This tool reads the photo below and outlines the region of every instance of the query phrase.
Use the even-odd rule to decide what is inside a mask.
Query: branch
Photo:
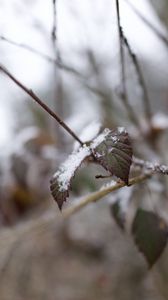
[[[123,182],[121,181],[117,182],[113,182],[112,180],[112,184],[109,186],[105,187],[98,191],[94,192],[90,194],[84,198],[78,203],[64,210],[63,215],[65,218],[69,217],[80,210],[84,207],[91,203],[97,202],[110,193],[126,186],[128,186]],[[140,183],[149,178],[153,175],[157,173],[163,174],[164,175],[168,175],[168,166],[158,164],[158,163],[153,164],[153,163],[139,159],[134,157],[133,160],[133,164],[139,167],[144,168],[148,170],[148,173],[147,171],[142,175],[133,178],[129,180],[129,186]]]
[[[66,218],[70,217],[72,215],[80,210],[84,207],[91,203],[97,202],[97,201],[102,199],[104,197],[110,193],[126,186],[128,186],[122,181],[118,182],[112,182],[112,185],[110,186],[105,187],[98,191],[90,194],[83,199],[75,205],[72,206],[64,210],[63,215]],[[152,171],[137,177],[135,177],[129,180],[129,186],[131,186],[135,184],[140,183],[149,178],[154,174],[153,169]]]
[[[19,43],[14,41],[9,38],[5,37],[4,35],[0,35],[0,40],[7,42],[7,43],[20,48],[24,48],[23,49],[33,53],[34,54],[38,55],[39,56],[43,59],[51,63],[57,63],[57,61],[53,58],[46,54],[28,45],[23,43]]]
[[[131,8],[138,17],[151,29],[164,44],[168,47],[168,40],[154,25],[139,12],[136,8],[129,0],[125,0],[125,1]]]
[[[63,63],[63,62],[50,56],[30,46],[26,44],[17,42],[10,39],[3,35],[0,35],[0,40],[4,41],[10,44],[11,45],[15,46],[19,48],[21,48],[34,54],[40,57],[46,61],[50,62],[48,63],[56,64],[57,67],[64,71],[69,72],[74,75],[80,78],[82,77],[81,73],[72,67]]]
[[[61,126],[77,141],[82,145],[83,145],[83,143],[71,129],[61,120],[59,116],[48,107],[33,91],[29,89],[25,86],[9,72],[5,67],[0,64],[0,71],[1,71],[5,74],[18,86],[23,90],[24,90],[26,94],[27,94],[37,103],[50,115],[57,121],[60,125]]]
[[[52,36],[53,40],[56,41],[57,39],[57,29],[56,22],[57,24],[56,11],[56,0],[52,0],[53,4],[53,21]]]
[[[136,166],[141,167],[139,168],[144,168],[148,170],[150,170],[156,173],[159,173],[164,175],[168,175],[168,166],[157,164],[159,163],[150,163],[152,162],[142,160],[135,157],[133,159],[133,164]]]
[[[139,62],[138,61],[137,57],[134,52],[133,52],[129,43],[123,31],[122,32],[122,38],[131,58],[137,74],[139,83],[141,88],[143,92],[143,96],[142,98],[144,102],[144,106],[147,120],[149,123],[151,119],[151,111],[150,102],[146,85],[140,66]]]
[[[52,0],[53,4],[53,21],[52,36],[53,47],[57,60],[57,61],[61,61],[60,54],[58,48],[57,30],[57,15],[56,4],[57,0]]]
[[[118,30],[119,36],[120,52],[121,70],[122,89],[122,101],[126,109],[130,119],[131,119],[136,126],[140,129],[140,126],[136,116],[132,107],[129,103],[128,98],[127,90],[126,85],[126,80],[125,61],[124,52],[123,37],[123,30],[121,25],[120,14],[119,0],[116,0],[117,19]]]

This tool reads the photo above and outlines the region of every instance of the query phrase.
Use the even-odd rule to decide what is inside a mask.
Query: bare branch
[[[53,4],[53,20],[52,35],[53,48],[57,59],[57,61],[61,61],[60,55],[58,47],[57,29],[57,12],[56,8],[57,0],[52,0]]]
[[[10,44],[19,48],[21,48],[34,54],[40,57],[46,61],[47,61],[50,63],[56,64],[57,67],[64,71],[71,73],[71,74],[76,76],[80,78],[80,79],[83,78],[83,77],[80,72],[77,71],[77,70],[70,66],[65,64],[61,61],[50,56],[32,47],[26,44],[17,42],[10,39],[3,35],[0,35],[0,40],[4,41]]]
[[[0,40],[4,41],[12,45],[17,47],[22,48],[39,56],[43,59],[51,63],[57,63],[57,61],[53,58],[46,54],[28,45],[23,43],[19,43],[14,41],[9,38],[5,37],[4,35],[0,35]]]
[[[143,95],[142,99],[143,99],[146,116],[148,122],[150,123],[151,117],[151,109],[150,102],[148,94],[148,92],[145,81],[143,77],[143,76],[138,59],[134,52],[133,52],[129,43],[123,31],[122,32],[122,38],[126,47],[127,47],[128,51],[134,65],[138,78],[139,83],[143,93]]]
[[[136,126],[140,129],[140,125],[132,107],[129,102],[128,97],[126,84],[126,80],[125,61],[124,52],[123,35],[123,30],[121,25],[120,14],[119,0],[116,0],[117,19],[118,30],[119,36],[120,52],[121,70],[122,89],[122,96],[121,98],[124,105],[127,111],[129,117]]]
[[[157,164],[159,163],[150,163],[152,162],[142,160],[134,157],[133,159],[133,163],[136,167],[137,166],[141,168],[144,168],[148,170],[150,170],[156,173],[159,173],[164,175],[168,175],[168,166]]]
[[[82,145],[83,145],[83,143],[71,129],[61,120],[59,116],[48,107],[33,91],[29,89],[24,85],[17,79],[2,65],[0,65],[0,71],[1,71],[5,74],[18,86],[23,90],[24,90],[26,94],[27,94],[37,103],[50,115],[57,121],[60,125],[61,126],[77,141]]]
[[[90,203],[92,203],[96,202],[104,197],[110,193],[126,186],[126,185],[123,181],[115,182],[112,181],[112,184],[105,187],[98,191],[94,192],[89,195],[85,197],[79,202],[77,204],[70,207],[64,210],[63,215],[66,218],[72,215],[77,212]],[[133,160],[133,164],[141,168],[147,169],[145,173],[137,177],[135,177],[129,180],[129,186],[140,183],[149,178],[153,175],[157,173],[163,174],[164,175],[168,175],[168,166],[162,165],[155,163],[154,164],[150,162],[139,159],[134,157]]]
[[[125,0],[125,1],[131,8],[138,17],[151,29],[164,44],[168,47],[168,38],[163,35],[148,19],[142,15],[140,11],[138,11],[134,5],[128,0]]]
[[[56,18],[57,20],[56,15],[56,0],[52,0],[53,4],[53,22],[52,37],[55,42],[57,38],[57,26],[56,25],[57,21]]]
[[[64,210],[63,215],[65,218],[69,217],[80,210],[84,207],[91,203],[94,203],[101,199],[110,193],[126,186],[126,184],[122,181],[118,182],[116,182],[110,186],[105,187],[98,191],[90,194],[84,198],[79,202],[77,204],[70,207]],[[140,183],[147,179],[151,177],[153,173],[153,171],[151,171],[147,173],[137,177],[132,178],[129,182],[129,186]]]

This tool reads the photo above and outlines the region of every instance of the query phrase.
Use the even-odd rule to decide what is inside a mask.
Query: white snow
[[[112,187],[116,185],[118,183],[116,181],[112,180],[111,181],[106,183],[103,185],[102,186],[100,189],[101,190],[107,189]]]
[[[123,133],[126,132],[125,128],[123,127],[118,127],[117,129],[120,135],[121,134]]]
[[[79,136],[82,141],[85,142],[93,140],[99,133],[100,132],[101,124],[99,121],[95,121],[93,122],[92,122],[88,125],[85,127],[84,128]],[[79,143],[77,142],[75,142],[74,147],[74,149],[77,149],[79,147]]]
[[[59,191],[64,192],[62,191],[66,191],[69,188],[70,182],[75,173],[75,172],[84,160],[87,157],[92,154],[92,150],[96,148],[99,144],[103,142],[110,131],[107,127],[105,130],[94,139],[90,146],[88,146],[84,145],[84,146],[79,148],[78,150],[74,150],[74,151],[68,158],[60,167],[58,171],[52,176],[58,179],[57,180],[59,185]]]
[[[98,145],[104,141],[106,137],[111,131],[107,128],[105,128],[103,132],[99,135],[98,134],[98,138],[97,136],[91,144],[90,147],[91,149],[95,149]]]
[[[69,188],[70,182],[74,174],[77,169],[81,164],[85,158],[91,154],[91,151],[89,147],[85,146],[82,146],[78,151],[74,151],[68,158],[60,167],[60,168],[54,175],[55,178],[57,178],[59,186],[59,191],[61,192],[65,191]]]
[[[152,119],[152,123],[154,127],[154,128],[163,129],[167,129],[168,127],[168,116],[160,112],[156,114],[155,114]]]

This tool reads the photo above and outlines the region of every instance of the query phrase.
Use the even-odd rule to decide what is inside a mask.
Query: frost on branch
[[[71,185],[71,181],[75,174],[75,173],[85,159],[87,157],[91,155],[90,147],[84,146],[82,147],[72,153],[64,163],[60,166],[59,170],[55,173],[51,179],[50,184],[50,189],[52,194],[60,209],[61,211],[63,203],[67,200],[66,199],[69,195],[69,190]]]
[[[93,142],[94,146],[91,145],[93,149],[93,154],[96,160],[108,171],[113,175],[114,175],[121,179],[127,184],[128,184],[128,180],[129,176],[130,168],[132,161],[132,148],[129,136],[126,130],[122,127],[118,127],[117,129],[113,130],[109,130],[105,129],[106,131],[105,137],[103,141],[101,142],[96,146],[96,143]],[[99,139],[100,135],[99,137],[96,139]]]

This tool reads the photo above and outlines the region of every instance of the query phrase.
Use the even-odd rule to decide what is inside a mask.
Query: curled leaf
[[[134,238],[134,240],[140,252],[142,252],[146,259],[150,267],[154,266],[153,265],[158,259],[162,253],[165,247],[167,242],[168,232],[168,227],[165,221],[153,212],[146,211],[140,208],[137,212],[132,226],[132,231]]]
[[[68,158],[60,167],[58,171],[54,174],[50,181],[50,188],[52,195],[57,203],[60,210],[62,209],[62,205],[66,200],[69,195],[69,191],[71,184],[71,182],[75,174],[75,173],[85,159],[85,158],[90,156],[91,154],[90,148],[84,145],[84,146],[73,152]]]
[[[108,171],[113,175],[114,175],[121,179],[128,185],[128,181],[131,163],[132,163],[132,148],[129,136],[126,130],[122,127],[118,127],[117,129],[113,130],[105,129],[104,132],[104,137],[102,141],[101,140],[101,135],[99,135],[97,139],[99,143],[98,142],[96,146],[96,138],[95,140],[91,146],[92,148],[93,154],[96,160]]]

